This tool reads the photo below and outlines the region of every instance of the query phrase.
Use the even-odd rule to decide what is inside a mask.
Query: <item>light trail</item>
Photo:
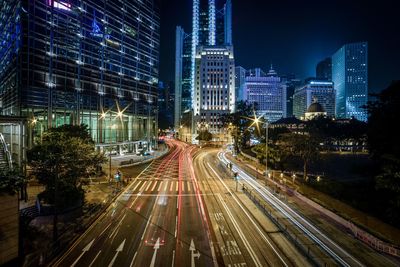
[[[365,266],[340,247],[333,241],[321,232],[314,226],[294,210],[288,206],[266,189],[259,183],[255,179],[251,177],[241,169],[234,163],[230,161],[226,158],[225,153],[218,153],[218,157],[224,164],[231,163],[233,167],[232,170],[238,172],[239,176],[245,181],[255,190],[262,196],[264,200],[271,204],[275,209],[285,216],[296,226],[303,232],[313,241],[329,254],[334,260],[343,266],[351,266],[350,264],[332,250],[332,249],[309,230],[294,217],[296,217],[302,221],[305,225],[313,230],[331,244],[342,252],[346,257],[350,258],[360,266]]]
[[[229,188],[223,180],[209,163],[207,163],[209,167],[225,188],[230,194],[237,204],[241,209],[247,217],[250,220],[257,230],[257,231],[261,236],[264,240],[271,248],[278,257],[283,264],[285,266],[289,266],[285,261],[280,254],[271,243],[264,234],[256,223],[242,205],[234,194]]]

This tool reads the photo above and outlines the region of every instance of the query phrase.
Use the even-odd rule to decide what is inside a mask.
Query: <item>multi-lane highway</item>
[[[171,152],[165,157],[155,160],[136,177],[114,202],[67,251],[55,262],[55,266],[207,266],[299,266],[322,265],[359,266],[365,265],[365,261],[361,261],[350,252],[328,236],[297,210],[277,197],[234,162],[232,171],[225,166],[231,161],[223,153],[216,149],[201,149],[171,139],[168,143]],[[270,211],[269,216],[242,191],[243,184],[259,198]],[[232,178],[233,171],[238,172],[241,186],[237,189],[237,184]],[[287,237],[289,232],[294,233],[297,242]],[[278,218],[281,226],[277,227]]]
[[[210,231],[199,189],[193,172],[190,153],[193,148],[183,143],[175,141],[169,141],[171,151],[166,157],[153,161],[129,186],[108,209],[71,247],[55,264],[55,266],[195,266],[210,266],[217,265],[217,259],[213,251]]]
[[[217,157],[217,150],[213,149],[207,149],[198,152],[194,158],[195,166],[211,222],[214,230],[216,241],[215,249],[218,255],[222,257],[225,266],[308,266],[309,264],[305,259],[292,244],[290,244],[275,225],[259,212],[256,206],[241,192],[236,192],[236,185],[232,178],[232,176],[226,168],[221,166]]]

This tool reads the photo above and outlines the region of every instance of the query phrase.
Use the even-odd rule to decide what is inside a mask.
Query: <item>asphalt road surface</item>
[[[107,210],[69,249],[65,254],[56,261],[55,266],[195,266],[218,266],[216,257],[213,252],[210,229],[205,212],[200,190],[196,182],[190,154],[193,148],[181,142],[171,140],[167,142],[171,148],[170,153],[163,158],[153,161],[128,187]]]

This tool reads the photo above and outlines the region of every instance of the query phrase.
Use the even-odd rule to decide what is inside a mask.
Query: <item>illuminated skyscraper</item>
[[[316,78],[320,80],[332,81],[332,59],[329,57],[325,59],[319,62],[316,67]]]
[[[103,148],[109,146],[116,150],[131,149],[138,142],[154,141],[157,134],[157,95],[160,28],[159,7],[154,0],[131,1],[105,0],[78,0],[74,1],[44,0],[1,1],[0,10],[0,108],[2,115],[15,115],[26,116],[35,122],[29,132],[38,135],[46,128],[67,124],[87,124],[98,147]]]
[[[361,107],[367,104],[368,98],[368,44],[364,42],[347,44],[340,48],[332,57],[332,79],[336,93],[336,116],[339,118],[349,118],[354,117],[359,120],[363,121],[367,121],[367,112]]]
[[[181,125],[181,120],[184,113],[188,113],[194,109],[193,103],[195,88],[195,82],[196,76],[195,69],[197,48],[200,46],[219,46],[232,45],[232,7],[231,0],[227,0],[223,7],[219,7],[214,0],[193,0],[192,13],[192,33],[186,34],[181,26],[177,26],[176,39],[175,70],[175,95],[176,99],[175,108],[175,129]],[[187,94],[188,85],[187,80],[190,80],[190,94]],[[191,43],[189,62],[187,62],[189,50],[188,43]],[[190,70],[190,77],[188,78],[186,70]]]
[[[308,108],[312,103],[317,102],[321,105],[326,112],[328,117],[335,117],[335,92],[333,82],[324,80],[310,79],[304,85],[296,88],[293,97],[293,115],[300,119],[305,119],[305,114]]]
[[[223,138],[225,130],[220,119],[222,115],[234,112],[235,108],[235,70],[233,48],[232,46],[199,46],[196,55],[196,81],[194,105],[194,116],[197,130],[202,127],[206,127],[214,136],[214,139],[221,141]]]
[[[265,116],[269,122],[274,122],[286,116],[286,85],[277,74],[271,65],[270,71],[265,75],[261,69],[255,69],[251,71],[248,71],[248,75],[245,82],[245,98],[249,104],[254,104],[256,111],[259,116]]]

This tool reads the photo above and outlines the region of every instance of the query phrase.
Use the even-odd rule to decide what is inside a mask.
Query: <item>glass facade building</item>
[[[246,77],[245,88],[245,98],[249,104],[257,104],[257,109],[256,111],[258,116],[263,116],[270,122],[274,122],[286,116],[286,85],[272,68],[272,65],[270,70],[265,76],[260,69],[256,69],[250,72],[251,76]]]
[[[195,87],[196,77],[195,69],[196,59],[195,59],[198,47],[203,46],[217,46],[232,45],[232,7],[231,0],[227,0],[223,6],[220,5],[220,1],[210,0],[192,0],[192,29],[191,33],[185,33],[182,27],[177,26],[176,33],[175,73],[175,128],[178,129],[182,123],[182,118],[185,113],[188,114],[194,109]]]
[[[336,116],[339,118],[355,118],[362,121],[367,121],[367,112],[361,107],[367,104],[368,98],[368,44],[364,42],[357,43],[347,44],[340,48],[332,57],[332,80],[334,84],[336,92]]]
[[[316,78],[320,80],[324,80],[331,81],[332,79],[332,59],[329,57],[319,62],[316,67]]]
[[[304,119],[306,111],[312,103],[316,102],[320,104],[323,108],[329,117],[335,117],[335,92],[333,82],[322,80],[309,79],[306,84],[300,87],[296,88],[293,97],[293,115],[300,119]]]
[[[87,124],[96,143],[100,144],[128,142],[142,140],[154,140],[157,135],[157,95],[160,28],[159,5],[155,0],[132,1],[112,0],[14,0],[5,0],[0,8],[0,32],[1,36],[0,65],[0,109],[2,115],[26,116],[34,122],[32,131],[34,135],[40,134],[44,129],[65,124]]]

